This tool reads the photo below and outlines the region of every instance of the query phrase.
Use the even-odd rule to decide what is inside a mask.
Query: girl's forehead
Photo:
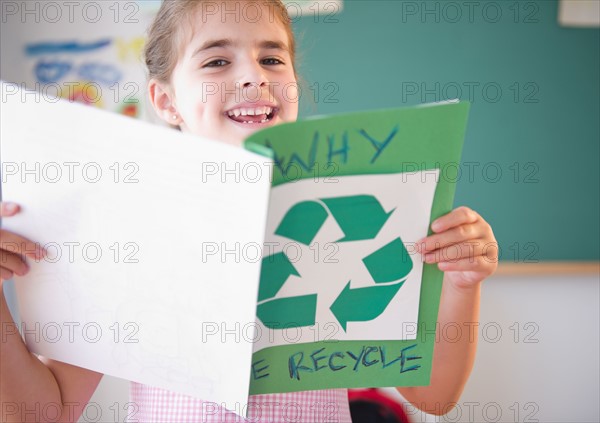
[[[289,48],[288,35],[284,24],[273,10],[266,2],[236,2],[198,2],[202,4],[212,4],[214,8],[208,9],[199,5],[189,17],[189,25],[187,33],[187,47],[196,44],[201,44],[208,40],[221,39],[255,41],[260,38],[260,42],[269,41],[283,42]],[[245,9],[250,4],[255,5],[251,12]]]

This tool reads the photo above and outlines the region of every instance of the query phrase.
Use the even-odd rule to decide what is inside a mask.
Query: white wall
[[[585,276],[534,277],[518,278],[497,277],[486,286],[482,311],[482,322],[498,322],[503,331],[501,339],[496,343],[482,341],[479,346],[479,355],[473,375],[461,402],[477,401],[484,405],[491,402],[500,404],[504,421],[577,422],[591,422],[600,421],[599,403],[600,393],[600,357],[599,344],[600,332],[599,275]],[[516,332],[510,328],[516,321],[521,329],[518,337],[514,339]],[[487,421],[493,421],[493,409],[489,408],[490,415]],[[537,329],[537,333],[528,339],[526,335],[533,333],[533,329]],[[526,323],[532,323],[528,330],[524,330]],[[475,419],[482,419],[480,412]]]

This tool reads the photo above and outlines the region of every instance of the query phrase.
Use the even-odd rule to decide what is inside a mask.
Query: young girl
[[[221,2],[192,0],[172,0],[164,2],[150,30],[146,51],[146,62],[150,75],[149,92],[152,105],[162,119],[185,132],[220,140],[239,146],[246,137],[258,129],[297,119],[298,105],[289,89],[297,82],[294,38],[286,11],[279,0],[250,2],[238,1]],[[47,414],[38,411],[53,404],[61,414],[58,421],[72,422],[77,420],[102,377],[98,373],[30,354],[16,330],[7,330],[12,323],[3,294],[0,299],[2,324],[0,403],[15,404],[21,412],[3,415],[5,421],[38,421]],[[419,251],[426,263],[436,263],[445,273],[439,315],[439,325],[477,322],[481,281],[496,270],[497,252],[482,247],[496,242],[490,226],[474,211],[462,206],[432,223],[433,234],[420,242]],[[462,339],[447,341],[442,338],[436,342],[430,387],[397,388],[407,400],[428,413],[449,412],[452,403],[458,400],[473,365],[477,340],[471,333]],[[249,421],[274,422],[294,421],[305,422],[350,422],[346,389],[329,390],[253,396],[249,398]],[[210,422],[241,421],[239,417],[220,409],[217,405],[157,388],[131,383],[132,420],[142,422]],[[38,260],[44,253],[33,242],[6,231],[1,231],[0,250],[0,274],[2,281],[16,275],[25,275],[28,270],[24,255]],[[0,209],[3,218],[18,214],[19,205],[3,203]],[[5,248],[7,244],[23,246],[22,256]],[[290,406],[296,411],[289,415]]]

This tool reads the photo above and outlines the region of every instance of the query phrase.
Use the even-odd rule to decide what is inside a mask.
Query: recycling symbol
[[[382,228],[394,211],[387,212],[373,195],[355,195],[304,201],[297,203],[287,211],[276,229],[275,234],[309,247],[328,218],[333,218],[345,236],[334,242],[343,243],[375,239]],[[413,267],[413,262],[399,236],[363,258],[362,262],[373,280],[373,286],[351,288],[351,279],[329,307],[345,332],[349,321],[363,322],[375,319],[382,314],[402,287]],[[285,252],[279,252],[263,258],[261,271],[258,300],[257,316],[266,327],[272,329],[290,328],[314,325],[316,321],[318,293],[278,298],[277,294],[291,276],[302,277]]]

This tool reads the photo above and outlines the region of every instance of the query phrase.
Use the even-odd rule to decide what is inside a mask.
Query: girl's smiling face
[[[150,84],[150,94],[153,105],[164,120],[171,124],[180,126],[183,131],[240,146],[244,139],[257,130],[284,122],[296,121],[298,113],[298,94],[296,77],[289,45],[288,35],[283,25],[262,2],[256,2],[251,14],[246,17],[242,10],[250,10],[237,7],[238,13],[232,12],[232,7],[207,16],[202,14],[200,8],[191,20],[194,27],[180,35],[190,41],[181,50],[179,59],[172,74],[171,83],[166,85],[153,80]],[[259,17],[253,12],[261,10]]]

